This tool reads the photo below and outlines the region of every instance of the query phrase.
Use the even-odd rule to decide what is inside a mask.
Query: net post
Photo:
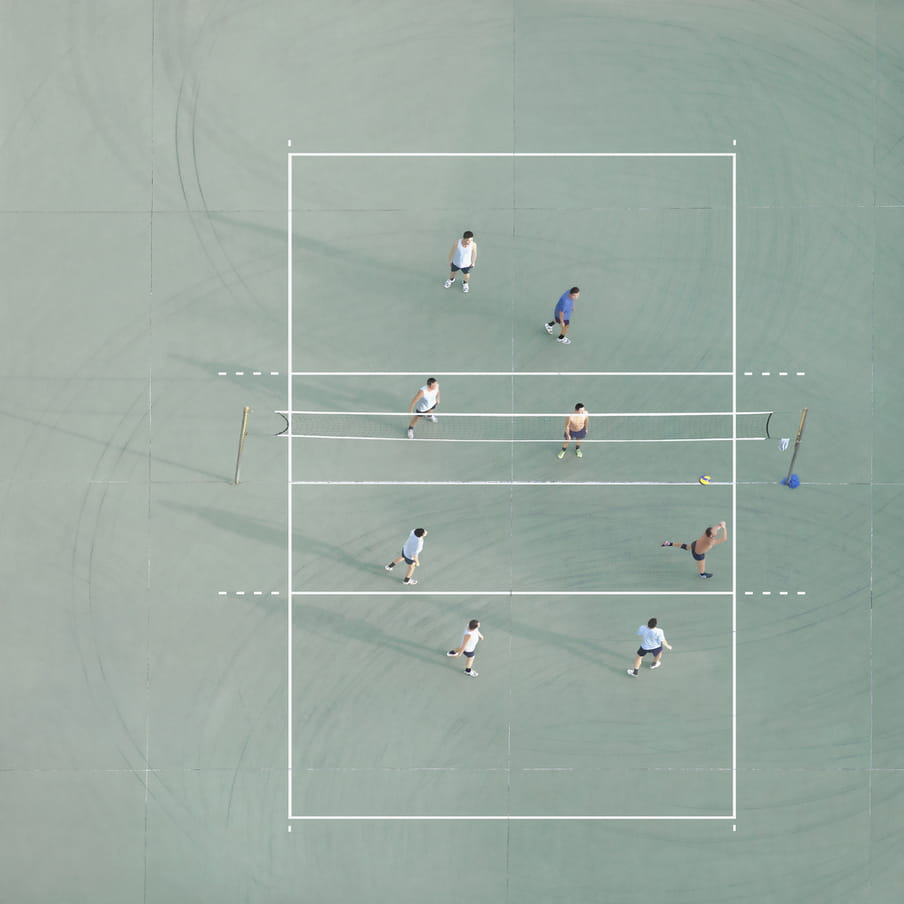
[[[240,468],[241,458],[244,446],[245,439],[247,435],[247,430],[250,411],[250,406],[245,406],[244,408],[238,449],[235,472],[234,479],[234,485],[238,485],[240,480]]]
[[[788,484],[791,478],[793,472],[794,466],[799,449],[805,425],[808,412],[808,408],[803,408],[801,418],[795,441],[794,449],[787,476],[781,483]]]

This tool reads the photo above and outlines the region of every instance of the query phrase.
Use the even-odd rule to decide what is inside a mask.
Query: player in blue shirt
[[[560,328],[560,334],[556,340],[563,344],[570,344],[571,340],[567,336],[568,329],[575,302],[580,297],[580,289],[575,286],[562,295],[555,306],[553,319],[545,324],[545,328],[548,334],[552,335],[557,322]]]

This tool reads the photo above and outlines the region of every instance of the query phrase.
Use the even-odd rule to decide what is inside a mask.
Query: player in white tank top
[[[437,418],[434,412],[439,403],[440,397],[440,387],[438,381],[434,378],[429,378],[425,385],[421,387],[411,401],[408,412],[414,415],[407,429],[407,435],[409,439],[414,437],[414,426],[422,416],[436,424]]]
[[[470,272],[476,265],[477,259],[477,244],[474,240],[472,231],[465,231],[462,237],[453,244],[449,254],[450,275],[444,284],[444,288],[450,288],[455,280],[457,272],[461,271],[463,282],[462,286],[463,292],[468,293]]]

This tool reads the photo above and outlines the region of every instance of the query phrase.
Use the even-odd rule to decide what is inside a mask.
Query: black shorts
[[[641,657],[641,658],[648,654],[650,654],[655,657],[659,655],[662,651],[662,646],[660,646],[653,650],[647,650],[640,647],[637,651],[637,656]]]
[[[696,551],[696,541],[693,541],[691,545],[690,550],[695,561],[701,561],[705,560],[705,554],[698,554]]]
[[[458,268],[458,266],[453,263],[450,263],[450,269],[452,273],[454,273],[460,270],[463,274],[468,274],[472,268],[471,266]]]

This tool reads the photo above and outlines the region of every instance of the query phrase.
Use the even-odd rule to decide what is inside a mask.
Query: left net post
[[[240,469],[241,461],[248,425],[249,415],[251,410],[250,406],[244,406],[241,428],[234,479],[234,485],[238,485],[240,480]]]

